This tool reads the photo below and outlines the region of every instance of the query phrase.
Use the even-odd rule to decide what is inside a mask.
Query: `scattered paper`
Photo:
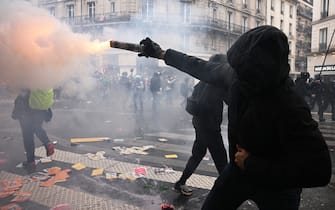
[[[158,138],[158,141],[163,142],[167,142],[168,140],[164,138]]]
[[[95,176],[102,175],[104,171],[104,169],[102,168],[98,168],[100,169],[94,169],[92,172],[91,176]]]
[[[86,166],[80,163],[75,163],[77,164],[72,165],[72,168],[76,170],[81,170],[85,168],[86,168]]]
[[[60,204],[58,205],[57,205],[50,209],[51,210],[71,210],[71,206],[68,204]]]
[[[167,154],[169,155],[165,155],[165,158],[169,159],[173,159],[178,158],[177,154]]]
[[[22,192],[18,192],[15,197],[15,198],[12,199],[11,202],[23,202],[29,200],[32,195],[32,193],[30,192],[20,191]]]
[[[35,174],[32,174],[30,177],[30,181],[33,182],[40,181],[44,181],[50,178],[50,176],[46,173],[39,172]]]
[[[15,203],[13,203],[3,206],[0,207],[1,210],[23,210],[23,208],[19,206],[19,205]]]
[[[0,199],[5,198],[9,196],[14,194],[16,192],[14,191],[2,191],[4,192],[0,192]]]
[[[52,161],[51,157],[42,157],[44,158],[40,158],[40,162],[43,163],[47,163],[52,162]]]
[[[118,178],[118,174],[115,172],[109,172],[111,173],[106,173],[105,175],[106,179],[110,179],[108,180],[113,179],[117,179]]]
[[[100,151],[96,152],[96,154],[88,153],[86,155],[89,159],[97,161],[95,160],[101,160],[107,158],[104,156],[105,152],[103,151]]]
[[[50,175],[54,175],[60,172],[61,170],[61,168],[57,167],[53,167],[48,169],[47,170],[47,174]]]
[[[146,155],[149,153],[145,151],[152,148],[156,148],[155,147],[151,145],[147,145],[147,146],[138,147],[136,146],[128,148],[126,147],[121,147],[119,146],[113,147],[113,149],[120,152],[120,154],[137,154]]]
[[[134,169],[135,175],[139,176],[143,176],[147,174],[147,171],[145,167],[139,167]]]

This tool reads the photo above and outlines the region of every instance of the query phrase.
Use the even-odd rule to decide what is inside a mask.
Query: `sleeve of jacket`
[[[324,186],[328,184],[330,180],[332,171],[331,161],[329,151],[326,143],[318,127],[317,123],[312,118],[309,109],[304,107],[295,107],[292,111],[289,110],[285,116],[280,122],[281,126],[279,133],[281,141],[282,153],[274,160],[265,159],[251,155],[246,159],[244,172],[248,178],[249,177],[252,182],[269,187],[282,188],[303,187],[303,188]]]
[[[206,61],[196,57],[187,55],[183,53],[170,49],[168,49],[165,54],[164,60],[167,65],[174,67],[200,80],[213,85],[222,89],[224,93],[224,100],[226,104],[230,104],[228,102],[229,95],[229,90],[233,82],[234,76],[234,72],[228,63],[222,64],[214,63]]]

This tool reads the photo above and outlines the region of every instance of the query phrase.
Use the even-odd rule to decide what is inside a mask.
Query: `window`
[[[283,30],[283,20],[280,20],[280,30],[284,31]]]
[[[247,8],[248,7],[248,3],[247,0],[242,0],[243,8]]]
[[[180,16],[181,16],[184,23],[189,23],[190,21],[190,20],[191,4],[188,2],[181,2],[180,9]]]
[[[319,48],[320,52],[322,50],[326,50],[327,46],[327,28],[322,28],[324,29],[320,29],[319,40]]]
[[[274,0],[271,0],[271,10],[275,11],[274,10]]]
[[[49,10],[50,15],[55,16],[55,7],[50,7]]]
[[[217,22],[218,18],[217,20],[217,9],[215,8],[213,8],[213,21],[216,22]]]
[[[256,0],[256,12],[259,13],[260,13],[261,9],[261,0]]]
[[[290,18],[294,17],[293,16],[293,6],[291,5],[290,4],[289,13]]]
[[[248,27],[248,17],[245,17],[245,15],[242,19],[242,27],[243,33],[247,31]]]
[[[329,0],[321,0],[321,17],[323,18],[328,16],[329,6]]]
[[[284,15],[284,1],[281,1],[281,11],[280,9],[282,15],[283,13]]]
[[[292,35],[292,23],[289,23],[289,35]]]
[[[111,10],[110,10],[113,15],[115,12],[115,2],[113,2],[115,1],[111,2]]]
[[[69,18],[72,19],[74,18],[74,6],[72,3],[71,5],[67,5],[67,13]]]
[[[270,25],[273,25],[274,23],[274,16],[271,16],[270,23]]]
[[[153,16],[153,10],[154,4],[153,0],[143,0],[142,3],[143,3],[142,6],[142,15],[145,19],[152,18]]]
[[[88,7],[88,15],[90,19],[95,17],[95,2],[89,2],[87,3]]]
[[[289,46],[289,55],[291,55],[292,43],[291,41],[288,42]]]
[[[232,14],[234,14],[230,11],[228,11],[228,15],[227,20],[228,24],[227,27],[229,28],[226,28],[230,31],[234,30],[233,29],[233,23],[231,22],[233,22],[232,18]]]
[[[256,23],[257,28],[259,26],[261,26],[261,21],[257,20]]]

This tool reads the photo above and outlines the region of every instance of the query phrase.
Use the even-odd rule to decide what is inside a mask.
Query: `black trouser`
[[[192,154],[188,161],[181,177],[178,183],[184,185],[187,179],[191,176],[198,166],[203,158],[206,154],[207,148],[211,155],[217,169],[220,174],[222,172],[227,163],[227,154],[222,138],[221,134],[221,130],[217,130],[206,128],[199,127],[195,126],[195,134],[196,134],[192,149]]]
[[[301,188],[280,190],[276,189],[266,189],[258,187],[246,180],[241,171],[234,163],[230,162],[215,182],[202,207],[202,210],[214,210],[218,209],[225,210],[235,210],[245,201],[249,199],[253,200],[257,205],[260,210],[298,210],[300,203],[300,197],[302,190]]]
[[[26,154],[27,162],[33,162],[35,159],[35,152],[34,135],[36,135],[45,146],[50,142],[45,130],[44,130],[42,126],[45,118],[45,111],[40,111],[36,110],[20,118],[20,123],[23,139],[24,147]]]

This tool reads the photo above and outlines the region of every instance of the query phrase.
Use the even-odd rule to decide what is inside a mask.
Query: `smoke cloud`
[[[21,88],[43,88],[56,87],[70,82],[70,87],[84,89],[88,88],[94,84],[93,79],[89,79],[95,68],[90,62],[90,55],[101,52],[108,47],[105,44],[96,40],[92,41],[90,36],[85,34],[77,34],[72,32],[69,26],[58,21],[55,17],[51,16],[47,10],[35,7],[28,2],[19,0],[1,0],[0,5],[0,72],[1,76],[0,81],[10,87]],[[76,87],[72,84],[78,85]]]

